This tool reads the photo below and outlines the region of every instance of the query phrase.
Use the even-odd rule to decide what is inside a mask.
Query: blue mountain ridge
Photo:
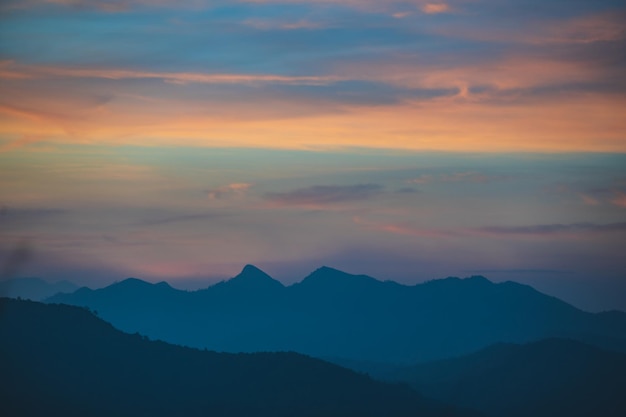
[[[582,311],[556,298],[541,293],[528,286],[510,282],[495,284],[483,277],[449,278],[408,286],[389,281],[380,281],[365,275],[353,275],[328,267],[319,268],[299,283],[284,286],[256,267],[248,265],[236,277],[201,290],[190,292],[177,290],[165,285],[123,281],[99,290],[82,289],[71,294],[59,294],[46,300],[51,303],[63,303],[88,307],[121,330],[145,334],[153,338],[179,344],[228,352],[295,351],[315,356],[367,361],[407,363],[451,357],[470,353],[495,343],[526,343],[550,337],[566,337],[611,349],[626,350],[626,316],[618,313],[595,314]]]

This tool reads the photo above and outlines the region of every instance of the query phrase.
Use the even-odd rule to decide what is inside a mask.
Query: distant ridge
[[[319,268],[305,278],[299,283],[293,285],[298,285],[311,287],[316,286],[323,288],[336,289],[344,287],[357,287],[364,285],[377,285],[382,282],[366,275],[354,275],[326,266],[324,266]]]
[[[365,275],[353,275],[328,267],[319,268],[300,282],[286,287],[256,267],[248,265],[234,278],[195,292],[178,291],[170,287],[132,281],[120,283],[98,290],[80,290],[72,294],[62,294],[49,298],[48,302],[85,306],[99,312],[100,316],[124,331],[144,333],[151,337],[179,344],[230,352],[295,351],[319,357],[340,358],[362,361],[408,363],[463,355],[499,342],[526,343],[550,337],[566,337],[607,348],[626,351],[626,314],[595,314],[584,312],[558,299],[541,293],[528,286],[510,282],[496,284],[479,275],[465,279],[449,278],[408,286],[389,281],[380,281]]]

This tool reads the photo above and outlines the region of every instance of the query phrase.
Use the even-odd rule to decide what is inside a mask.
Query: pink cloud
[[[359,216],[355,216],[352,221],[356,224],[361,225],[368,229],[386,232],[393,234],[409,236],[433,238],[445,238],[461,236],[458,232],[448,230],[420,228],[404,223],[379,223],[366,220]]]
[[[580,197],[586,205],[596,206],[601,204],[601,202],[597,199],[589,195],[580,193],[582,194],[579,194]]]
[[[617,206],[621,208],[626,208],[626,193],[621,191],[615,193],[615,198],[611,200],[612,203]]]
[[[397,19],[402,19],[411,15],[413,13],[406,11],[402,11],[404,12],[397,12],[392,14],[392,18],[393,17]]]

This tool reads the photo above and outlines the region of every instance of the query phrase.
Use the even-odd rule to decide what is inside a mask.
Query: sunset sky
[[[188,0],[5,0],[0,3],[0,258],[18,247],[29,247],[31,255],[18,274],[99,286],[131,276],[192,289],[237,274],[244,264],[253,263],[287,284],[298,280],[322,265],[410,284],[441,277],[481,274],[495,281],[516,280],[594,311],[626,307],[626,87],[626,10],[623,0],[453,0],[445,2],[380,0]]]

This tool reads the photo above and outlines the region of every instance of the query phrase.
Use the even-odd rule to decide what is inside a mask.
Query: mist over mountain
[[[460,406],[471,407],[491,416],[534,416],[538,417],[563,416],[575,417],[594,416],[617,417],[626,415],[626,354],[604,350],[572,340],[560,339],[548,339],[525,345],[499,344],[466,356],[385,371],[381,369],[375,375],[387,380],[407,382],[424,394]]]
[[[564,302],[541,293],[528,286],[509,282],[495,284],[483,277],[449,278],[408,286],[389,281],[383,282],[364,275],[352,275],[326,266],[317,270],[298,283],[286,287],[254,266],[248,265],[235,277],[202,290],[191,292],[176,290],[165,283],[151,284],[135,279],[126,280],[98,290],[83,288],[71,294],[57,294],[46,301],[89,307],[122,331],[137,332],[172,343],[227,352],[294,351],[318,357],[384,362],[409,363],[463,355],[499,342],[524,343],[551,337],[565,337],[616,350],[626,350],[626,315],[618,312],[595,314],[584,312]]]
[[[39,301],[52,296],[58,293],[66,293],[74,291],[79,288],[78,285],[68,281],[60,281],[52,283],[36,277],[25,277],[23,278],[13,278],[4,280],[0,280],[0,296],[5,297],[31,299],[29,300]]]
[[[138,334],[124,334],[83,308],[1,298],[0,305],[0,405],[4,417],[53,415],[74,416],[235,416],[427,416],[469,416],[475,413],[458,411],[422,397],[405,385],[383,383],[332,364],[294,353],[225,354],[186,348],[149,340]]]

